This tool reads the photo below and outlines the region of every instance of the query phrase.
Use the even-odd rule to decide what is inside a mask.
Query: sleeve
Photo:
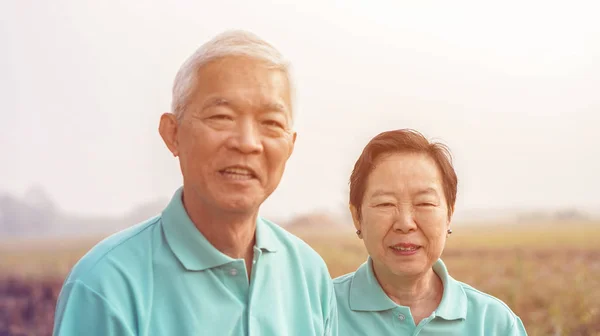
[[[59,296],[56,308],[53,333],[54,336],[96,335],[115,336],[133,336],[134,334],[130,328],[123,320],[114,307],[101,295],[77,279],[76,281],[65,284]]]
[[[338,336],[338,318],[337,305],[336,296],[334,291],[333,284],[330,291],[329,310],[325,323],[325,336]]]
[[[516,336],[527,336],[527,334],[523,323],[521,319],[517,316],[515,316],[514,321],[510,330],[510,333],[507,335]]]

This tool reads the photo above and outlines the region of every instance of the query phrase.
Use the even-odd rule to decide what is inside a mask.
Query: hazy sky
[[[241,28],[255,32],[278,47],[293,62],[298,104],[297,145],[281,184],[263,208],[263,214],[280,218],[317,209],[341,210],[347,202],[347,181],[353,164],[366,142],[381,130],[410,127],[448,144],[453,151],[459,180],[458,211],[481,208],[580,206],[591,210],[600,206],[600,132],[600,6],[593,1],[559,3],[518,1],[484,2],[435,1],[387,2],[380,1],[294,2],[278,4],[256,1],[83,1],[79,0],[25,1],[0,0],[0,189],[21,196],[32,184],[42,185],[62,209],[76,213],[120,214],[143,202],[170,197],[181,181],[177,161],[171,156],[157,133],[159,115],[169,109],[171,84],[181,62],[201,44],[224,29]]]

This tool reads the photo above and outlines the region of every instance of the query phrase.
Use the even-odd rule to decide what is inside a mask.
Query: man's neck
[[[219,212],[209,209],[199,200],[195,199],[194,195],[191,193],[183,196],[183,203],[187,213],[193,223],[202,234],[216,249],[232,258],[237,259],[243,258],[252,260],[256,226],[257,213],[251,214],[235,214]]]
[[[384,269],[374,265],[374,271],[381,286],[384,291],[393,301],[402,306],[409,307],[414,315],[423,315],[427,316],[436,309],[441,301],[443,293],[443,285],[441,280],[432,269],[423,274],[407,277],[395,275]],[[419,320],[424,316],[413,316],[415,320]]]

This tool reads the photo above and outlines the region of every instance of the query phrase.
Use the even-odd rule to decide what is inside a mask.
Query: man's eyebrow
[[[211,97],[205,101],[200,110],[205,110],[205,109],[217,106],[233,106],[232,102],[222,97]],[[263,111],[287,113],[288,109],[284,104],[277,102],[269,102],[262,104],[261,108]]]
[[[287,109],[285,105],[281,103],[275,102],[270,102],[262,105],[262,109],[265,111],[278,112],[287,113]]]
[[[224,98],[220,97],[213,97],[208,99],[204,102],[204,103],[201,108],[201,110],[204,110],[211,107],[220,106],[225,106],[230,105],[230,102]]]

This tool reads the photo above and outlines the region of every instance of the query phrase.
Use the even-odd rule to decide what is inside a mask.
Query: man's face
[[[279,184],[287,161],[293,150],[296,134],[291,129],[291,100],[288,79],[282,71],[268,68],[261,61],[240,57],[228,57],[208,63],[199,70],[199,82],[179,122],[170,114],[165,114],[161,120],[161,135],[175,156],[179,156],[184,183],[188,189],[195,193],[195,197],[210,207],[227,212],[250,213],[255,211]]]

